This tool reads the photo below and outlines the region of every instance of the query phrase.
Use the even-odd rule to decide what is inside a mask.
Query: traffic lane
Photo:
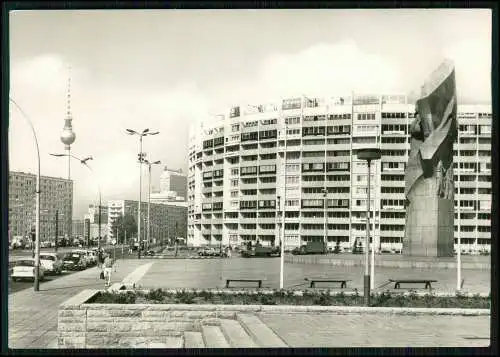
[[[14,249],[9,251],[9,256],[18,256],[33,255],[33,249]],[[74,250],[82,250],[93,249],[98,248],[93,246],[89,248],[85,247],[58,247],[57,253],[61,253],[70,252]],[[54,247],[49,247],[45,248],[40,248],[40,253],[54,253],[56,252]],[[106,250],[113,250],[113,245],[107,245],[101,247]],[[117,251],[122,249],[122,245],[117,245],[116,248]],[[123,247],[124,250],[129,248],[126,244]]]
[[[29,280],[30,279],[26,279],[14,281],[13,282],[12,278],[9,278],[8,285],[8,292],[9,294],[13,293],[29,288],[33,288],[34,284],[34,283],[33,279]],[[45,275],[44,281],[40,281],[41,285],[45,283],[73,273],[73,271],[66,271],[64,269],[60,275]]]

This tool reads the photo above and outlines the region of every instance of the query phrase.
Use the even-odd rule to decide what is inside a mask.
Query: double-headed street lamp
[[[148,166],[148,170],[149,178],[148,176],[149,181],[148,188],[148,202],[147,223],[147,249],[149,249],[150,241],[151,240],[150,235],[150,205],[151,185],[151,166],[154,165],[158,165],[162,162],[158,160],[153,162],[148,161],[150,160],[144,159],[144,164],[145,162]]]
[[[141,213],[142,191],[142,163],[144,162],[144,158],[145,154],[142,151],[142,145],[143,137],[150,135],[155,135],[159,134],[159,131],[151,132],[149,128],[145,128],[141,133],[131,129],[125,129],[129,135],[138,135],[139,137],[140,152],[139,153],[139,164],[140,170],[139,191],[138,214],[138,227],[137,231],[139,248],[138,251],[138,259],[140,259],[141,243],[140,237],[141,233]]]
[[[99,198],[98,219],[98,247],[100,246],[101,234],[101,214],[102,198],[100,186],[99,181],[95,179],[94,173],[90,166],[86,163],[88,162],[86,161],[93,160],[93,156],[89,156],[83,159],[81,159],[72,154],[50,154],[51,156],[60,157],[64,157],[69,155],[69,157],[77,160],[82,164],[88,168],[93,178],[96,182],[98,190]]]
[[[366,222],[366,229],[367,237],[366,235],[365,254],[365,265],[364,288],[364,295],[365,305],[368,306],[370,305],[370,290],[371,286],[370,281],[370,268],[369,255],[370,233],[370,187],[371,165],[371,160],[377,160],[381,158],[381,150],[377,148],[367,148],[363,149],[359,149],[357,152],[358,160],[366,160],[368,165],[367,192],[367,199]]]

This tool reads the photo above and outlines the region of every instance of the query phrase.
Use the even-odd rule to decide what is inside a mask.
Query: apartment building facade
[[[292,248],[310,241],[324,241],[326,235],[329,247],[338,243],[345,249],[350,249],[357,240],[364,246],[366,235],[367,180],[367,163],[357,160],[356,150],[365,147],[381,148],[382,158],[371,165],[371,211],[372,237],[378,249],[401,250],[405,227],[404,190],[405,185],[404,174],[410,148],[409,126],[414,118],[414,104],[408,103],[405,95],[353,95],[330,98],[292,98],[269,104],[234,107],[217,121],[193,127],[190,133],[188,185],[188,244],[196,246],[211,244],[223,244],[240,245],[250,240],[268,244],[279,243],[284,223],[284,235],[285,247]],[[463,249],[489,249],[490,232],[491,180],[489,158],[491,154],[491,106],[458,105],[459,137],[454,154],[455,165],[456,203],[455,238],[460,235]]]
[[[150,239],[152,243],[166,242],[171,239],[179,237],[183,238],[187,238],[187,206],[174,203],[166,203],[162,204],[156,203],[150,203]],[[128,200],[114,200],[108,202],[108,235],[109,239],[113,239],[117,235],[112,230],[114,220],[119,216],[131,215],[137,223],[138,211],[138,201]],[[148,202],[142,202],[141,207],[141,239],[146,239],[147,235]],[[132,238],[136,239],[137,235],[135,234]]]
[[[55,241],[56,228],[56,211],[57,213],[58,237],[72,237],[72,219],[73,197],[73,181],[56,177],[40,176],[40,237],[41,241]],[[9,171],[9,227],[11,237],[20,236],[27,238],[30,232],[35,229],[36,217],[36,175],[29,173]]]

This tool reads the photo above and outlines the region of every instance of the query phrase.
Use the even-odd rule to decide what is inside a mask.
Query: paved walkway
[[[57,348],[57,328],[58,308],[61,303],[85,289],[102,289],[104,285],[103,280],[99,279],[99,269],[95,267],[71,274],[40,285],[40,291],[36,292],[31,288],[14,293],[9,295],[8,305],[9,325],[9,348]],[[117,262],[117,269],[112,276],[112,282],[121,282],[125,277],[129,276],[139,267],[147,263],[142,260],[126,260]]]
[[[425,316],[421,317],[411,316],[394,316],[376,315],[367,317],[363,315],[337,315],[329,314],[301,315],[273,315],[261,316],[262,321],[291,347],[376,346],[489,346],[489,336],[490,316],[469,317],[463,316]],[[32,288],[17,292],[9,295],[9,348],[58,348],[57,329],[58,308],[61,303],[85,289],[103,289],[103,281],[99,279],[99,268],[92,268],[59,278],[41,285],[39,292],[34,292]],[[141,259],[142,260],[118,260],[117,271],[113,275],[112,282],[138,282],[145,287],[150,287],[148,282],[168,280],[173,271],[164,267],[166,261]],[[191,287],[199,281],[208,278],[203,276],[193,279],[196,274],[189,273],[183,277],[189,282]]]

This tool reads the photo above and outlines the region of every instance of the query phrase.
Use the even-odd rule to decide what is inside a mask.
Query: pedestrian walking
[[[103,264],[104,268],[105,287],[109,287],[111,284],[111,278],[112,270],[114,262],[111,258],[109,253],[106,253],[105,256]]]
[[[105,258],[103,249],[101,248],[98,253],[98,260],[99,268],[103,269],[103,263]]]

